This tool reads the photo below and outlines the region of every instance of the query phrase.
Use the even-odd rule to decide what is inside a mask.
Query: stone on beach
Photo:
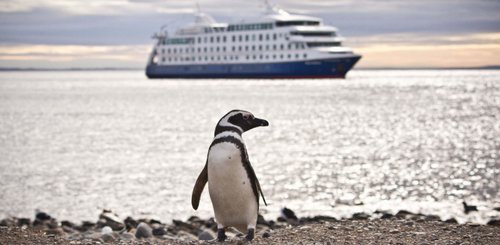
[[[100,227],[108,226],[112,228],[113,230],[118,231],[116,230],[121,230],[125,228],[125,225],[117,215],[113,213],[109,210],[103,210],[99,217],[99,221],[97,225]]]
[[[149,238],[153,236],[152,229],[149,225],[143,222],[141,222],[137,227],[137,229],[135,233],[135,237],[138,238]]]
[[[198,235],[198,239],[200,240],[207,241],[215,239],[215,235],[210,231],[209,230],[205,230],[203,231]]]

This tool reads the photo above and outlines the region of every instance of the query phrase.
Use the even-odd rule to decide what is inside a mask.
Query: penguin
[[[246,234],[246,240],[250,241],[254,238],[259,208],[259,193],[262,198],[265,205],[267,204],[258,180],[249,160],[246,148],[242,136],[244,132],[257,127],[269,125],[268,121],[255,117],[252,113],[242,110],[232,110],[222,117],[217,124],[214,133],[214,138],[208,150],[207,159],[204,167],[197,179],[192,194],[192,207],[197,210],[202,192],[208,181],[208,189],[213,208],[218,231],[217,240],[221,242],[226,241],[225,229],[228,227],[233,227]]]

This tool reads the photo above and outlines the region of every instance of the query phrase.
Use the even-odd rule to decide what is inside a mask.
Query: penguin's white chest
[[[210,196],[214,210],[216,220],[219,225],[226,227],[230,226],[234,227],[243,232],[250,227],[254,228],[257,219],[258,205],[249,178],[243,165],[240,151],[234,143],[224,142],[212,146],[209,152],[208,159],[208,184]]]

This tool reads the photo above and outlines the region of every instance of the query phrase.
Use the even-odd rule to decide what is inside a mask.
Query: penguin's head
[[[215,131],[215,135],[230,128],[239,130],[242,133],[259,126],[268,126],[269,122],[263,119],[257,118],[251,113],[247,111],[241,110],[232,110],[220,119],[216,127]]]

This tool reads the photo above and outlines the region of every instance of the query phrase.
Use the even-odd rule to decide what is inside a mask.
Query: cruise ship
[[[362,56],[354,53],[351,48],[341,46],[343,39],[338,33],[337,28],[324,24],[322,19],[310,16],[291,14],[267,3],[267,9],[261,17],[248,21],[233,24],[221,23],[217,22],[209,15],[200,11],[195,14],[195,22],[179,29],[171,35],[165,30],[152,36],[157,40],[150,55],[146,69],[147,78],[345,78],[346,74]]]

